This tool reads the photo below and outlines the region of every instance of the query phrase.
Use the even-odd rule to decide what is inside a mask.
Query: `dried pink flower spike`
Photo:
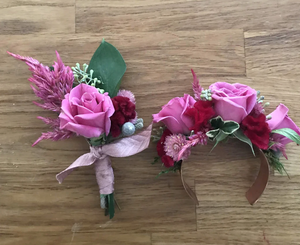
[[[41,120],[46,124],[50,126],[53,130],[46,133],[42,133],[42,135],[34,142],[32,146],[34,146],[40,142],[41,140],[48,139],[55,141],[61,140],[63,139],[67,139],[74,135],[74,133],[68,130],[62,129],[60,129],[60,118],[56,118],[56,119],[41,117],[36,117]]]
[[[193,77],[193,86],[194,96],[196,100],[200,100],[201,98],[201,93],[203,89],[200,85],[199,80],[196,75],[194,71],[193,70],[192,68],[191,70]]]
[[[38,106],[44,109],[57,112],[58,114],[61,110],[61,103],[64,98],[65,94],[69,93],[72,89],[74,77],[72,71],[69,67],[64,65],[57,51],[56,50],[57,62],[54,61],[53,70],[46,66],[45,66],[35,59],[31,57],[25,57],[15,54],[9,52],[7,53],[17,59],[24,61],[29,66],[29,70],[32,72],[32,76],[28,79],[32,83],[31,87],[38,98],[39,97],[44,103],[33,102]],[[44,139],[50,139],[56,141],[61,139],[65,139],[70,137],[74,134],[67,130],[61,130],[60,125],[59,118],[54,119],[48,118],[38,117],[51,127],[53,131],[43,133],[33,145],[35,145]]]
[[[186,156],[189,156],[191,151],[191,147],[198,145],[206,145],[207,143],[208,137],[207,137],[205,132],[198,132],[198,133],[193,135],[189,137],[189,140],[186,140],[185,144],[182,147],[180,151],[177,155],[177,157],[176,161],[183,160],[185,159],[186,154],[189,154]]]
[[[42,64],[38,61],[30,57],[25,57],[8,52],[12,56],[15,58],[26,62],[29,67],[29,69],[32,73],[32,77],[29,78],[29,80],[32,84],[31,86],[36,96],[40,98],[44,102],[42,103],[33,102],[38,106],[44,109],[53,111],[60,112],[61,102],[65,95],[71,91],[73,84],[74,77],[72,71],[70,67],[64,65],[57,51],[56,52],[57,60],[53,66],[54,70],[51,70],[49,67]]]

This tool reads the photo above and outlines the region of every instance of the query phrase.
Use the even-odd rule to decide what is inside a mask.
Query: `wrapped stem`
[[[94,164],[96,177],[99,188],[101,204],[101,208],[105,208],[106,209],[105,214],[110,216],[110,219],[114,217],[114,199],[113,195],[114,189],[114,175],[113,170],[111,165],[111,161],[109,156],[104,156],[104,158],[98,159],[96,160]]]

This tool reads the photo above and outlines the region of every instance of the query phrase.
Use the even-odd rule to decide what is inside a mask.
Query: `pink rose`
[[[69,93],[65,95],[65,98],[62,102],[62,111],[59,116],[60,120],[60,128],[69,130],[83,136],[87,138],[98,137],[104,133],[108,135],[110,131],[111,123],[110,117],[112,116],[115,110],[110,97],[109,98],[108,93],[100,94],[96,88],[92,86],[85,84],[80,84],[72,89]]]
[[[212,93],[212,97],[214,104],[214,108],[217,114],[221,116],[225,120],[231,120],[239,123],[251,112],[254,107],[256,103],[257,96],[257,92],[253,89],[248,86],[239,83],[231,84],[224,82],[218,82],[213,84],[209,87]]]
[[[293,130],[299,135],[300,135],[300,130],[299,128],[292,120],[287,114],[289,110],[284,104],[280,104],[270,115],[272,117],[271,119],[267,121],[271,130],[279,129],[284,128],[289,128]],[[274,134],[273,137],[275,141],[280,143],[283,145],[287,145],[285,144],[289,143],[293,141],[289,139],[284,136],[278,134]]]
[[[163,106],[161,111],[157,114],[153,114],[153,121],[156,123],[160,121],[162,121],[170,131],[174,134],[182,133],[183,134],[189,134],[190,130],[190,129],[193,125],[193,119],[190,117],[185,115],[185,111],[190,107],[194,105],[195,101],[196,102],[194,98],[187,94],[185,94],[184,97],[178,97],[174,98],[168,102],[168,104]]]

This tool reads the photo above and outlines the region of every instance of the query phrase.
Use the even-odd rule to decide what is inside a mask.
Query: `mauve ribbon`
[[[152,127],[152,123],[143,131],[130,137],[126,137],[109,144],[97,147],[90,146],[90,153],[87,153],[81,156],[76,160],[67,168],[55,176],[60,184],[73,170],[80,167],[89,166],[94,164],[97,181],[99,188],[100,194],[109,194],[113,193],[114,189],[114,176],[112,167],[110,157],[126,157],[134,155],[142,151],[148,147],[150,142]]]
[[[248,201],[251,205],[255,204],[263,193],[268,183],[269,177],[269,172],[270,170],[269,163],[265,155],[262,150],[259,149],[260,161],[261,161],[260,168],[258,175],[255,181],[251,187],[246,193],[246,197]],[[199,206],[199,202],[197,197],[195,193],[188,185],[185,181],[183,175],[182,169],[180,170],[181,180],[184,188],[187,193],[197,206],[198,204]]]

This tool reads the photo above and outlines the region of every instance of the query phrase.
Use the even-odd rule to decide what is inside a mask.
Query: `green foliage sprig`
[[[181,170],[182,160],[181,160],[177,162],[174,162],[174,166],[166,169],[166,170],[161,171],[160,173],[156,176],[157,178],[163,174],[166,174],[172,172],[174,173]]]
[[[89,71],[89,73],[87,73],[88,66],[87,64],[83,64],[81,70],[81,67],[79,63],[76,63],[76,66],[71,68],[73,72],[75,81],[73,82],[76,84],[85,83],[92,86],[96,87],[100,84],[102,84],[104,83],[97,78],[98,77],[93,77],[93,75],[94,71],[92,70]],[[97,88],[100,93],[104,93],[105,92],[103,89]]]

